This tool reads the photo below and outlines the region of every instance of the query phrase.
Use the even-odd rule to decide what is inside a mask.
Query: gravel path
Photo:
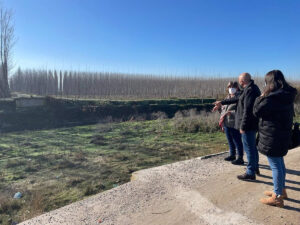
[[[22,223],[27,225],[66,224],[75,225],[79,224],[124,225],[184,225],[182,224],[193,225],[257,224],[270,224],[275,225],[279,224],[300,225],[300,148],[290,151],[285,160],[287,169],[287,188],[289,199],[285,201],[285,208],[279,208],[266,206],[260,203],[259,199],[263,196],[263,191],[272,189],[272,176],[265,156],[260,155],[260,163],[262,176],[257,177],[257,182],[247,182],[239,181],[235,176],[244,172],[245,166],[235,166],[223,160],[225,154],[210,157],[198,158],[139,171],[133,174],[132,181],[123,185],[50,212]]]

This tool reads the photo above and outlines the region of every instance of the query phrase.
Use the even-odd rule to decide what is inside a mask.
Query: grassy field
[[[216,123],[218,114],[183,117],[179,112],[174,119],[160,119],[148,121],[132,121],[117,123],[105,123],[94,125],[72,127],[47,130],[17,132],[1,134],[0,143],[0,224],[10,224],[14,221],[18,222],[31,218],[44,212],[58,208],[72,202],[82,199],[87,196],[107,190],[129,181],[132,172],[143,169],[177,161],[227,150],[225,135],[219,131]],[[24,195],[21,199],[13,199],[13,194],[19,191]]]

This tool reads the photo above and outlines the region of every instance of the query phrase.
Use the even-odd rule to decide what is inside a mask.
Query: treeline
[[[128,74],[107,73],[103,72],[99,73],[89,72],[64,71],[48,70],[24,70],[18,69],[16,73],[10,78],[10,88],[12,92],[16,92],[46,96],[59,96],[77,98],[93,98],[116,99],[129,99],[164,98],[188,98],[192,97],[203,98],[212,97],[217,98],[224,95],[228,81],[237,79],[235,78],[223,78],[217,77],[213,78],[195,77],[185,77],[163,76]],[[261,86],[263,82],[261,78],[256,80]]]

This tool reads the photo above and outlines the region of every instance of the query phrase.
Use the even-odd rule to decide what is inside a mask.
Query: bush
[[[27,165],[24,170],[24,171],[29,173],[33,172],[37,172],[39,170],[37,166],[30,164],[31,165]]]
[[[32,193],[28,193],[28,194],[30,197],[26,203],[27,205],[28,203],[28,207],[26,211],[25,212],[23,208],[22,212],[23,220],[26,220],[37,216],[45,212],[46,204],[46,200],[44,196],[45,196],[46,192],[45,193],[41,190],[39,191],[33,191]]]
[[[177,112],[172,120],[172,126],[175,131],[187,132],[191,133],[200,132],[215,132],[219,130],[218,124],[219,118],[219,114],[215,113],[206,112],[202,112],[200,113],[193,109],[190,110]]]
[[[84,194],[85,196],[92,195],[97,193],[97,189],[91,184],[87,186],[84,192]]]
[[[11,211],[19,210],[21,208],[21,204],[19,200],[11,199],[13,200],[4,199],[0,199],[0,214],[9,214],[9,215],[13,212]]]
[[[93,136],[91,141],[89,142],[96,145],[100,145],[101,146],[106,145],[108,144],[106,138],[104,136],[100,135],[97,135]]]
[[[73,162],[67,159],[64,159],[61,161],[56,165],[57,169],[60,169],[73,168],[76,166]]]
[[[26,163],[26,161],[25,160],[13,159],[9,159],[6,164],[6,168],[13,168],[25,165]]]
[[[76,162],[77,161],[85,161],[86,159],[86,155],[81,149],[78,153],[77,151],[74,156]]]
[[[78,185],[79,184],[83,183],[84,181],[84,179],[79,177],[80,178],[74,178],[68,181],[67,184],[68,187],[74,187]]]

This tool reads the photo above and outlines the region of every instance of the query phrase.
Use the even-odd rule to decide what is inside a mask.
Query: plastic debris
[[[56,176],[56,179],[58,179],[62,177],[63,175],[64,174],[60,174]]]
[[[17,194],[16,192],[13,198],[18,199],[22,198],[22,193],[21,192],[17,192]]]

